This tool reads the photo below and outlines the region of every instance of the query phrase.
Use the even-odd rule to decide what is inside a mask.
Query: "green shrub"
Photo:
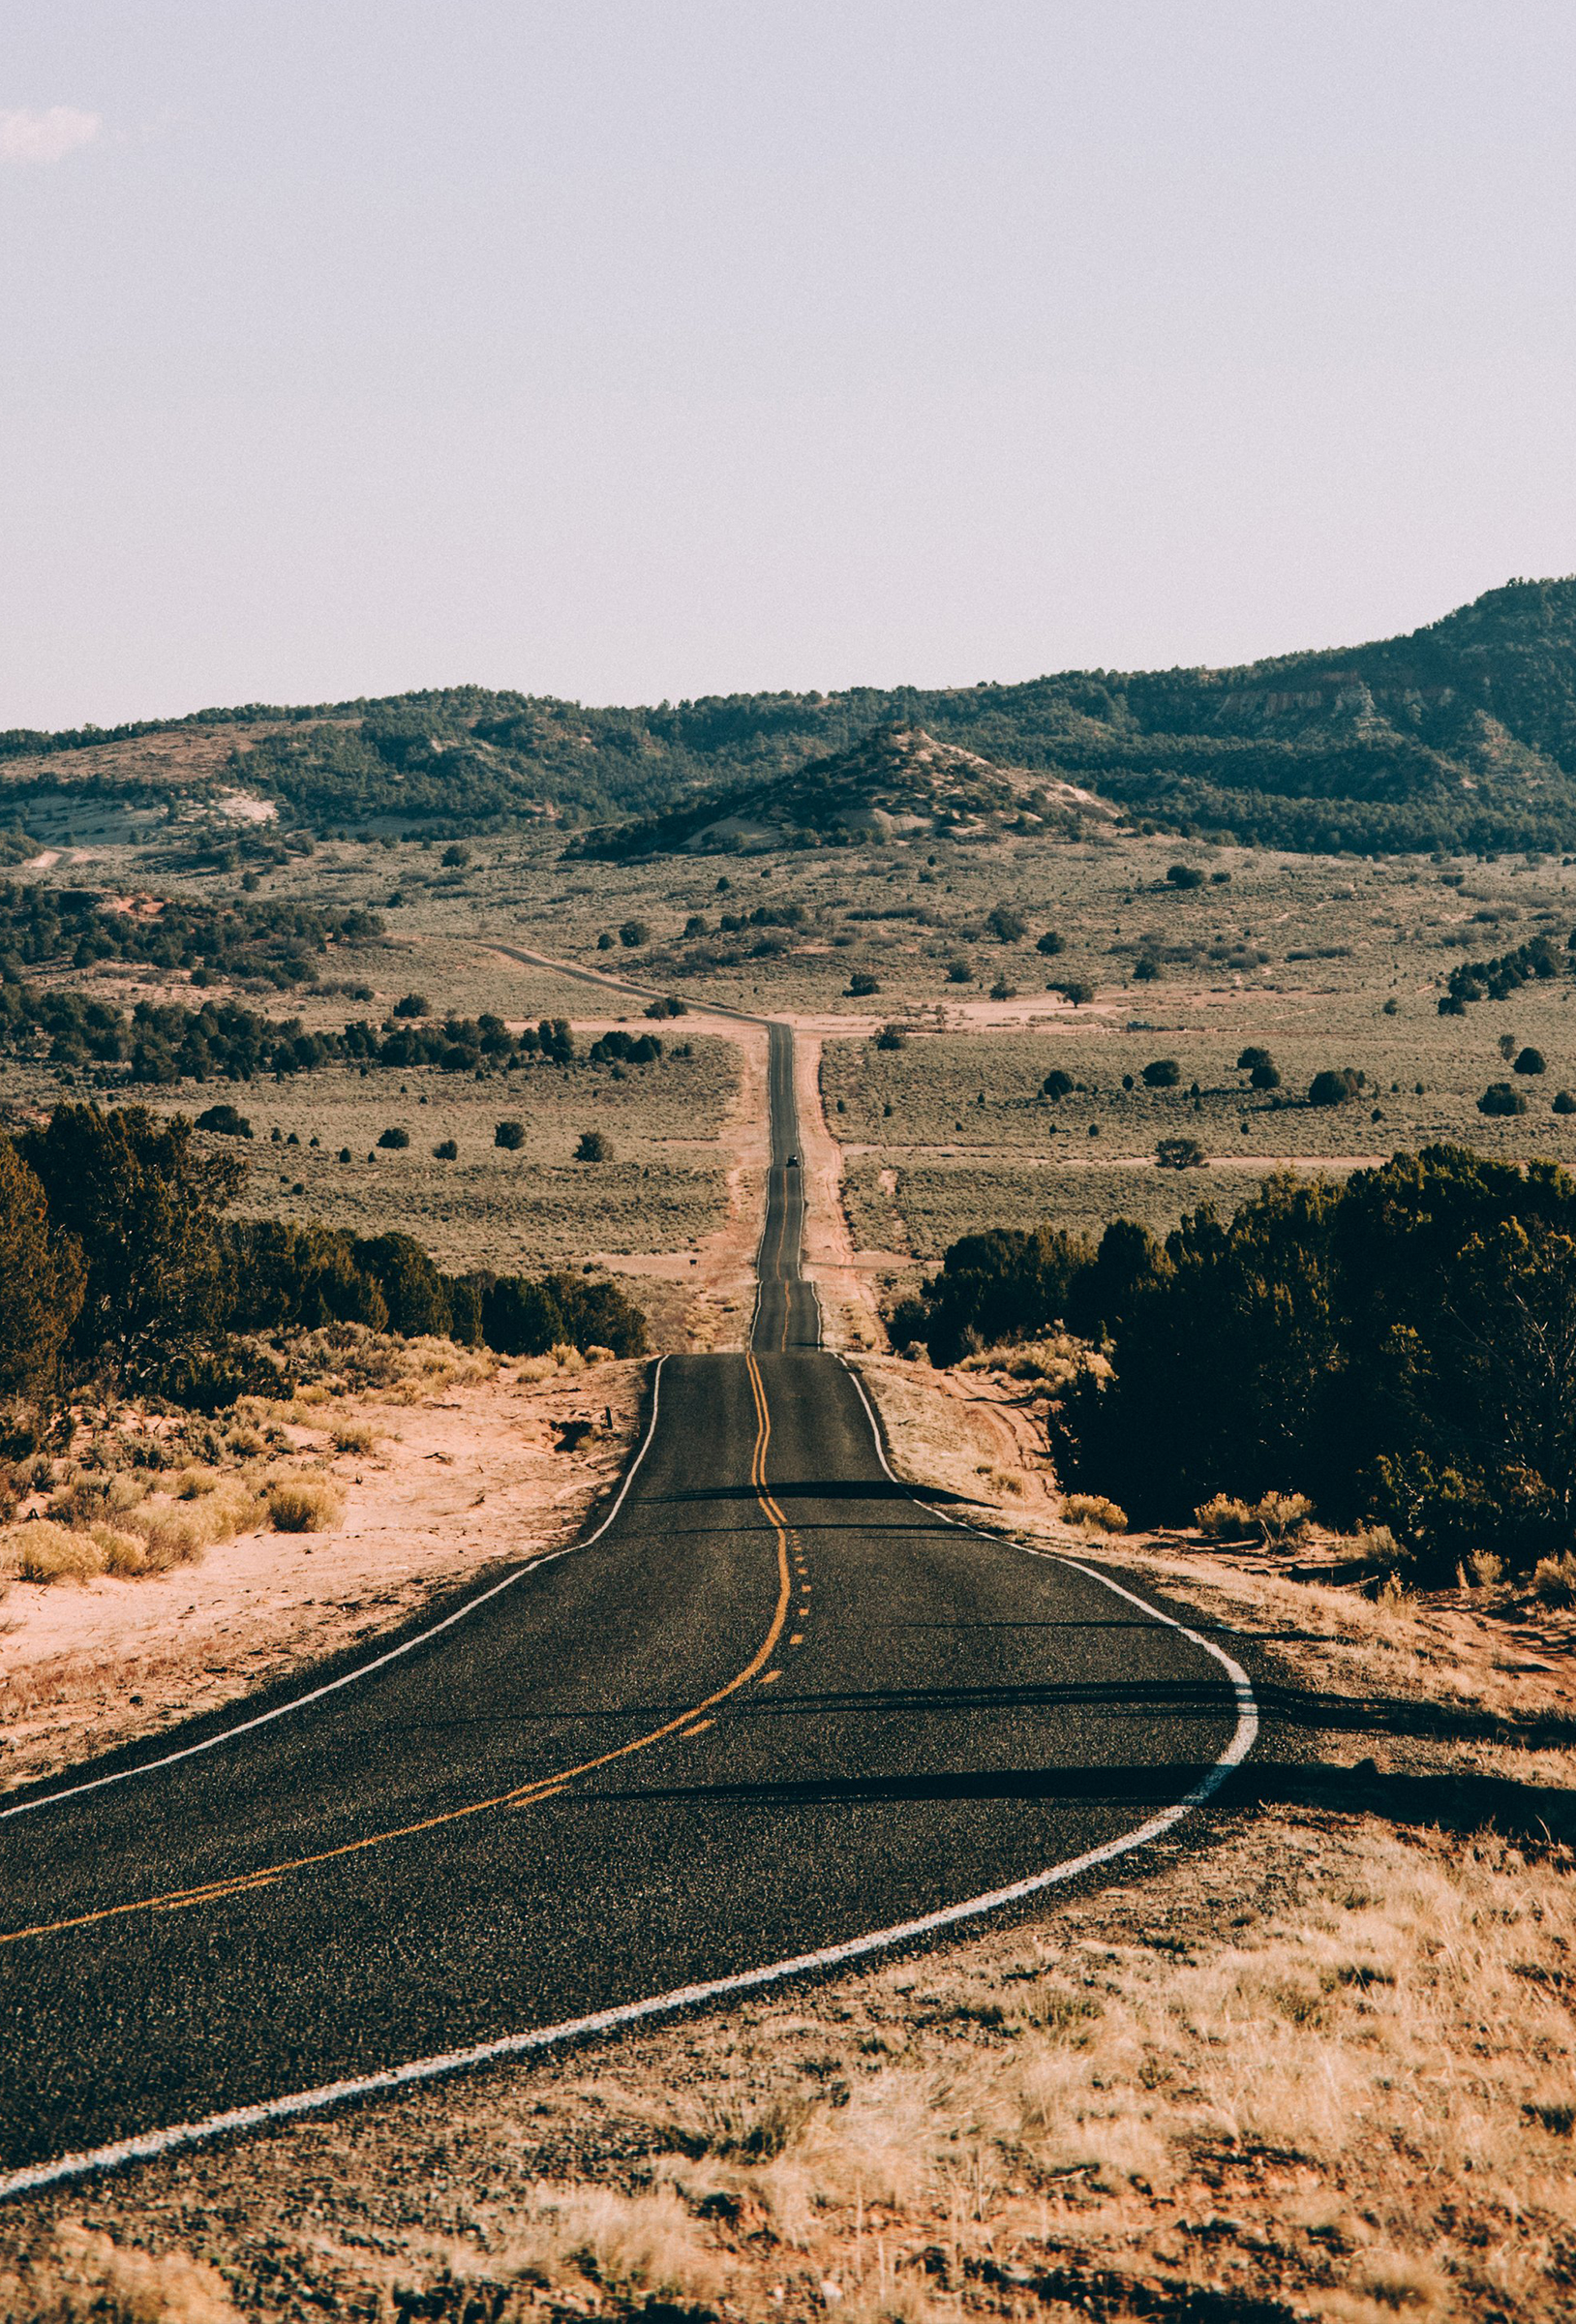
[[[518,1119],[508,1118],[496,1123],[494,1138],[495,1147],[514,1151],[523,1147],[526,1134],[524,1123]]]
[[[1361,1085],[1361,1079],[1351,1068],[1342,1069],[1325,1069],[1315,1076],[1309,1087],[1307,1102],[1311,1107],[1319,1108],[1339,1106],[1349,1102],[1356,1096]]]
[[[1489,1086],[1477,1102],[1478,1113],[1492,1116],[1508,1116],[1524,1115],[1527,1110],[1527,1099],[1510,1083],[1500,1082]]]

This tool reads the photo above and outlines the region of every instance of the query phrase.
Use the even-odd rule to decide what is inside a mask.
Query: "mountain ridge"
[[[158,797],[173,784],[210,797],[238,785],[264,795],[300,822],[323,828],[394,817],[454,831],[532,816],[574,827],[608,823],[618,844],[634,825],[798,779],[882,729],[922,729],[935,745],[970,753],[1004,774],[1091,792],[1129,814],[1170,828],[1287,847],[1372,851],[1576,847],[1576,578],[1512,581],[1413,631],[1360,646],[1312,649],[1216,669],[1067,671],[1011,684],[739,694],[639,707],[598,706],[468,686],[296,708],[253,704],[114,728],[0,734],[0,784],[18,812],[30,797],[79,791]]]

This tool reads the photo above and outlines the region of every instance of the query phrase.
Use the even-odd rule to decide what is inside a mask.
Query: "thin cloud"
[[[69,107],[57,106],[39,110],[15,109],[0,111],[0,161],[18,167],[52,164],[97,138],[103,122],[98,114]]]

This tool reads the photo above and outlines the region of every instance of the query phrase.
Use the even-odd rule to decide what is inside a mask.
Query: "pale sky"
[[[755,688],[1017,679],[1063,667],[1219,662],[1408,629],[1505,578],[1576,568],[1576,9],[1552,0],[7,0],[0,12],[0,725],[106,722],[254,699],[307,702],[466,681],[615,702]]]

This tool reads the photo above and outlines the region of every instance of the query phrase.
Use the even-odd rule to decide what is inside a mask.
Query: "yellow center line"
[[[756,1653],[733,1678],[694,1705],[628,1742],[571,1766],[500,1793],[324,1850],[179,1890],[133,1900],[65,1918],[0,1933],[0,1945],[73,1930],[139,1911],[164,1911],[221,1900],[273,1881],[288,1873],[307,1870],[500,1809],[533,1805],[558,1794],[570,1782],[667,1738],[750,1683],[770,1659],[785,1628],[791,1594],[788,1552],[789,1524],[766,1485],[766,1455],[771,1437],[771,1419],[764,1385],[752,1353],[745,1360],[758,1417],[749,1479],[777,1538],[778,1594],[770,1627]]]

